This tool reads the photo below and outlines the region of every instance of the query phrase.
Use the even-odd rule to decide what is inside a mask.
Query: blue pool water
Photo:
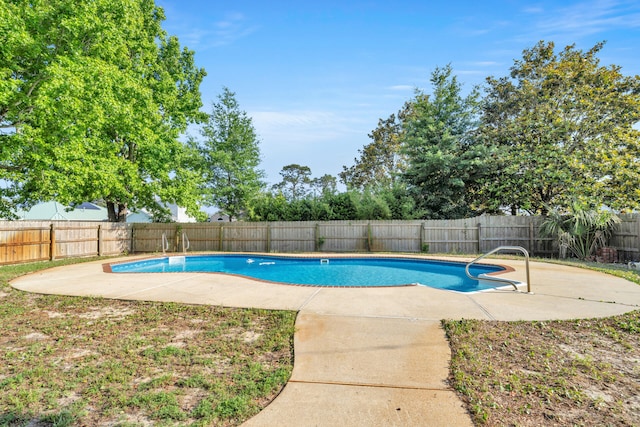
[[[210,272],[231,274],[249,277],[272,282],[316,286],[347,287],[366,287],[399,286],[415,284],[463,292],[471,292],[496,287],[489,284],[470,279],[465,274],[465,264],[453,262],[414,259],[365,257],[359,258],[303,258],[268,256],[228,255],[187,256],[167,257],[111,265],[112,272],[117,273],[195,272]],[[476,264],[471,267],[470,271],[474,276],[504,270],[498,266]]]

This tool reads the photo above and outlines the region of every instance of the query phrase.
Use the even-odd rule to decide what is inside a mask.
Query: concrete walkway
[[[612,316],[640,308],[640,286],[621,279],[588,270],[537,262],[531,262],[532,294],[507,290],[468,294],[457,293],[424,287],[342,289],[279,285],[219,274],[181,273],[147,274],[113,274],[103,272],[102,261],[50,269],[18,278],[11,283],[16,288],[31,292],[87,296],[100,296],[119,299],[165,301],[299,311],[294,339],[295,361],[292,377],[280,395],[262,412],[247,422],[245,426],[395,426],[471,426],[471,420],[455,393],[447,384],[450,350],[440,323],[441,319],[545,320]],[[524,281],[524,261],[489,260],[516,269],[502,276]]]

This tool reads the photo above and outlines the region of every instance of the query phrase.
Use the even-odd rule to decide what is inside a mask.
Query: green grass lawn
[[[533,322],[506,322],[469,320],[443,321],[452,351],[450,382],[466,404],[476,425],[503,426],[640,426],[640,310],[623,315],[600,319]],[[639,272],[620,267],[593,264],[571,263],[577,266],[594,269],[621,277],[640,284]]]
[[[258,412],[277,395],[290,376],[293,362],[293,338],[295,313],[286,311],[249,310],[167,303],[118,301],[99,298],[71,297],[29,294],[9,287],[7,281],[21,274],[66,263],[60,262],[0,267],[0,391],[0,426],[22,426],[113,425],[117,426],[212,425],[237,425]]]

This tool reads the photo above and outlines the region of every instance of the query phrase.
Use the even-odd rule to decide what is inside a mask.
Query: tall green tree
[[[360,190],[367,188],[378,188],[388,190],[397,182],[400,174],[403,170],[404,164],[404,159],[400,149],[403,134],[402,121],[409,108],[407,104],[397,115],[393,114],[386,120],[380,119],[377,127],[368,135],[373,141],[359,151],[360,157],[354,159],[354,165],[349,167],[343,166],[343,170],[339,175],[342,181],[349,189]]]
[[[497,166],[496,173],[487,180],[483,189],[484,198],[495,207],[510,206],[513,214],[522,209],[530,213],[546,214],[550,208],[567,208],[575,201],[595,209],[604,204],[616,210],[637,209],[640,205],[640,131],[634,127],[640,120],[640,76],[624,76],[619,66],[602,66],[597,56],[604,46],[601,42],[585,52],[571,45],[556,53],[554,43],[542,41],[532,48],[524,50],[522,59],[515,61],[509,77],[487,78],[487,89],[479,134],[486,144],[496,144],[499,148],[493,161]]]
[[[315,197],[288,201],[282,193],[263,193],[253,200],[247,216],[248,221],[316,221],[331,220],[335,218],[331,208],[326,199],[333,197],[333,194],[327,193],[321,197]]]
[[[247,211],[247,220],[259,222],[262,221],[285,221],[289,214],[290,208],[290,204],[281,193],[275,194],[268,192],[262,192],[253,200]]]
[[[102,200],[106,203],[111,221],[125,221],[128,209],[145,208],[158,215],[168,213],[163,203],[176,203],[187,208],[189,214],[198,215],[197,171],[188,166],[185,146],[178,140],[189,124],[202,119],[199,85],[206,72],[195,66],[193,52],[181,48],[177,38],[168,36],[161,26],[165,13],[150,0],[102,0],[86,1],[46,0],[2,0],[0,5],[0,125],[4,130],[0,135],[0,178],[12,183],[7,190],[13,192],[11,201],[26,204],[52,199],[68,204],[91,200]]]
[[[377,190],[377,195],[385,201],[390,210],[391,215],[391,219],[402,220],[420,219],[426,216],[424,212],[417,208],[415,199],[411,195],[407,186],[403,183],[397,182],[391,189]]]
[[[337,181],[335,177],[328,174],[326,174],[320,177],[312,179],[310,184],[313,190],[315,196],[319,196],[327,194],[332,194],[336,193],[337,189]]]
[[[204,180],[203,190],[206,197],[205,202],[210,206],[216,206],[231,219],[236,218],[245,211],[250,200],[258,195],[264,185],[261,180],[265,174],[258,168],[260,161],[259,141],[251,119],[246,112],[241,110],[234,94],[226,86],[218,97],[218,102],[213,104],[212,112],[201,130],[203,141],[191,141],[200,154]]]
[[[477,123],[479,93],[475,88],[468,96],[463,96],[461,85],[453,74],[451,65],[440,68],[436,68],[431,77],[433,92],[430,96],[418,90],[411,102],[411,108],[403,123],[404,133],[402,140],[403,151],[407,159],[407,168],[403,176],[416,203],[416,207],[428,218],[437,219],[441,218],[446,219],[460,218],[476,213],[474,206],[474,194],[476,182],[485,173],[487,152],[486,147],[475,143],[473,136]]]
[[[282,181],[274,185],[273,189],[281,192],[288,201],[295,201],[306,197],[309,193],[311,189],[312,178],[311,177],[311,169],[307,166],[296,164],[290,164],[283,167],[280,173]]]

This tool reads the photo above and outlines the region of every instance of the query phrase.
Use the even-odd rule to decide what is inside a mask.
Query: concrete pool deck
[[[99,296],[113,299],[164,301],[237,307],[294,310],[299,312],[294,340],[295,362],[291,379],[278,397],[264,410],[245,424],[249,426],[295,425],[300,426],[344,425],[355,426],[471,426],[471,420],[454,391],[447,384],[450,350],[440,323],[440,319],[539,320],[602,317],[620,314],[640,308],[640,286],[619,278],[589,270],[539,262],[531,262],[532,295],[510,289],[468,294],[458,293],[420,286],[385,288],[324,288],[273,284],[228,275],[205,273],[104,273],[102,264],[138,259],[142,257],[127,257],[53,268],[17,278],[11,283],[15,288],[30,292],[80,296]],[[515,270],[501,276],[523,281],[525,277],[524,261],[490,259],[485,262],[509,266]]]

